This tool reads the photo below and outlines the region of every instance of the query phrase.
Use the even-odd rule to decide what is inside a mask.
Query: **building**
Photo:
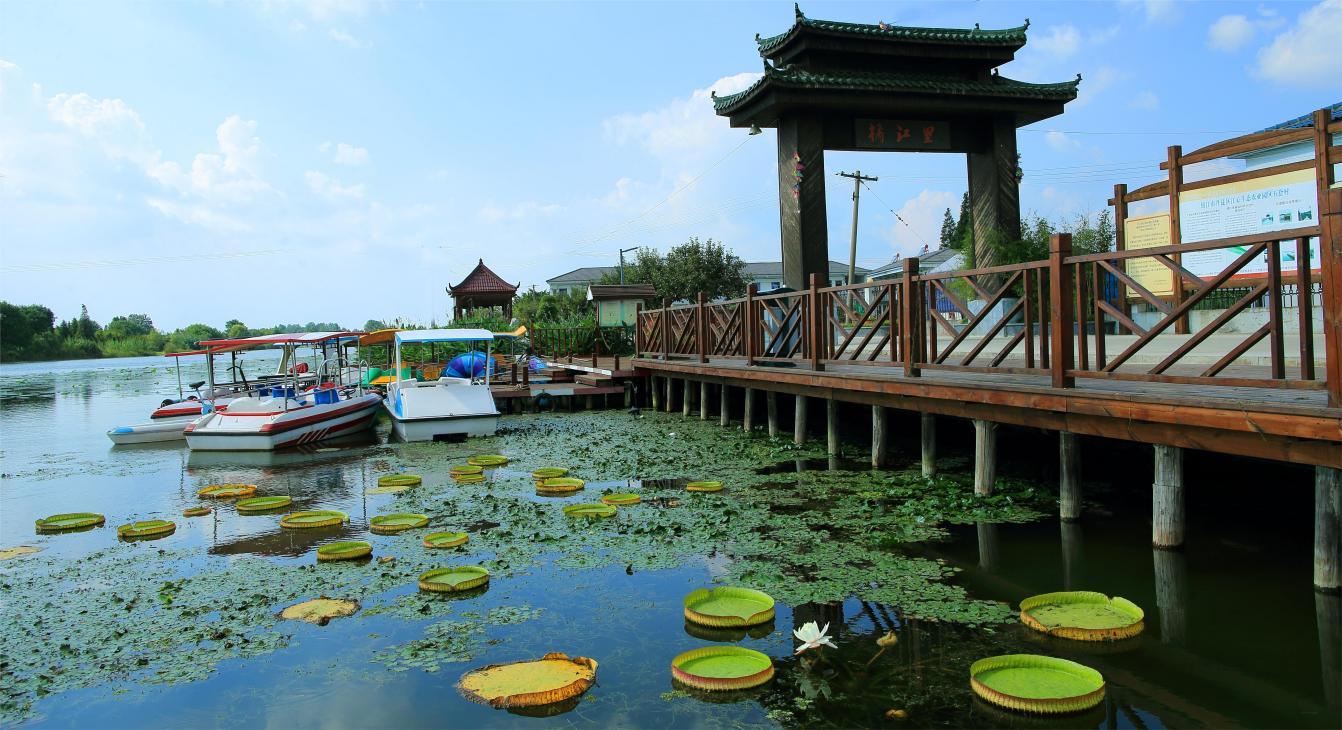
[[[453,320],[460,319],[463,314],[479,309],[492,309],[498,306],[504,318],[512,318],[512,303],[519,285],[509,284],[485,265],[480,258],[478,265],[457,285],[447,287],[447,291],[454,301],[453,308]]]
[[[919,273],[928,274],[954,270],[963,268],[963,255],[957,250],[948,247],[944,247],[929,253],[923,253],[919,255]],[[872,280],[897,278],[902,275],[905,258],[897,257],[888,263],[870,271],[867,278]]]
[[[549,290],[553,294],[569,294],[575,291],[583,291],[593,284],[597,284],[605,275],[618,276],[618,266],[604,266],[602,267],[583,267],[546,280]],[[782,262],[747,262],[745,268],[745,277],[748,283],[755,283],[759,291],[765,292],[783,287]],[[848,265],[830,260],[829,282],[826,286],[837,286],[847,283]],[[865,280],[868,270],[862,267],[855,267],[855,275],[859,282]]]
[[[594,302],[597,312],[598,326],[605,327],[623,326],[635,324],[637,308],[639,304],[656,297],[655,288],[650,284],[633,284],[631,285],[592,285],[588,287],[587,300]]]

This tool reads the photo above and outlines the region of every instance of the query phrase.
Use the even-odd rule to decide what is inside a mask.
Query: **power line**
[[[862,185],[868,189],[877,199],[884,206],[892,213],[898,221],[907,227],[924,246],[930,249],[929,245],[913,227],[909,224],[887,203],[870,186],[863,182]]]

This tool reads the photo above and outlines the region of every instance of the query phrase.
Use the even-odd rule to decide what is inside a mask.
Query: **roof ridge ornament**
[[[1023,30],[1028,30],[1030,26],[1030,19],[1027,17],[1024,22]]]
[[[806,17],[800,9],[799,3],[794,2],[794,8],[795,16],[797,20],[802,21],[806,20]]]

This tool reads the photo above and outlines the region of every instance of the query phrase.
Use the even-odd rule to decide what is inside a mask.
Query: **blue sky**
[[[614,264],[618,248],[644,244],[664,249],[694,235],[722,240],[747,261],[779,258],[773,130],[751,138],[714,115],[707,94],[742,89],[762,68],[752,37],[783,32],[793,21],[792,3],[383,3],[360,0],[276,1],[256,3],[8,2],[0,12],[0,296],[15,303],[43,302],[66,318],[86,303],[95,319],[142,311],[166,328],[238,318],[255,326],[326,319],[358,327],[366,318],[443,321],[451,305],[445,292],[481,258],[505,278],[527,287],[578,266]],[[912,25],[1010,27],[1031,18],[1030,43],[1001,73],[1028,81],[1063,81],[1082,73],[1081,97],[1062,116],[1021,131],[1023,210],[1055,219],[1102,210],[1114,184],[1154,180],[1168,144],[1188,149],[1281,121],[1342,99],[1342,74],[1335,44],[1342,35],[1342,0],[1292,3],[1147,2],[974,2],[802,3],[809,17]],[[832,258],[846,257],[852,188],[832,173],[858,168],[881,178],[863,198],[858,259],[869,267],[934,243],[944,208],[957,206],[966,184],[963,156],[829,153],[826,162]]]

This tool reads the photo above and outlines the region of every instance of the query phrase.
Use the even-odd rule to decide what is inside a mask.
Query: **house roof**
[[[1311,112],[1258,131],[1262,132],[1307,128],[1313,126],[1313,112]],[[1335,121],[1342,120],[1342,102],[1338,102],[1327,107],[1331,113],[1330,121]]]
[[[454,296],[464,295],[505,293],[510,295],[515,293],[519,285],[509,284],[484,264],[481,258],[476,267],[457,285],[448,287],[449,293]]]
[[[745,266],[744,275],[749,279],[753,279],[782,276],[782,262],[748,262]],[[848,265],[834,260],[829,260],[829,274],[846,276],[848,271]],[[855,269],[855,274],[860,276],[867,274],[869,270],[858,265]]]
[[[851,23],[807,18],[798,6],[794,5],[796,19],[793,26],[783,33],[767,38],[756,37],[761,55],[766,55],[784,45],[792,38],[808,30],[834,35],[859,37],[898,42],[979,46],[1006,46],[1017,49],[1025,45],[1029,21],[1019,27],[997,30],[967,29],[904,26],[884,23],[872,24]]]
[[[615,300],[648,299],[655,297],[657,292],[652,284],[628,284],[626,285],[592,285],[588,287],[588,299],[592,301]]]
[[[975,80],[949,73],[926,73],[895,71],[811,71],[795,65],[778,67],[766,63],[764,74],[751,86],[738,93],[721,96],[711,95],[715,110],[720,115],[729,115],[766,89],[803,89],[889,93],[894,92],[943,96],[1022,99],[1066,102],[1075,98],[1081,78],[1059,83],[1043,84],[1018,81],[992,74],[987,80]]]
[[[600,280],[605,274],[618,273],[618,267],[612,266],[603,266],[601,267],[582,267],[546,280],[550,284],[558,284],[571,282],[580,283]]]
[[[919,256],[919,271],[925,273],[932,273],[950,262],[961,253],[954,248],[944,247]],[[872,278],[883,277],[888,277],[892,275],[902,273],[906,258],[897,257],[889,262],[875,269],[870,272]]]

